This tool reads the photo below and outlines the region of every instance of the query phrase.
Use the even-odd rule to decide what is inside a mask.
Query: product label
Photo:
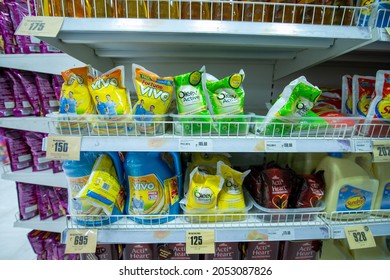
[[[380,209],[390,209],[390,182],[388,182],[387,184],[386,182],[383,192],[382,200],[381,204]]]
[[[368,115],[367,114],[372,97],[375,91],[375,80],[371,79],[361,78],[359,78],[358,100],[357,105],[357,111],[360,115],[364,116]]]
[[[340,189],[339,193],[337,206],[336,211],[345,211],[366,210],[370,210],[372,202],[373,197],[373,193],[369,191],[364,190],[360,188],[349,185],[345,185],[344,187]]]
[[[167,204],[170,205],[168,204],[172,205],[179,201],[179,194],[178,185],[177,176],[164,180],[164,187],[166,190],[166,194],[167,192],[169,196],[167,199]]]
[[[376,115],[380,118],[384,118],[386,119],[390,118],[390,102],[389,98],[390,92],[390,74],[384,74],[384,79],[383,83],[382,92],[378,93],[382,96],[381,100],[376,104],[375,111]]]
[[[68,193],[70,197],[69,198],[70,205],[69,206],[70,214],[73,215],[79,215],[88,214],[93,207],[90,204],[74,199],[81,190],[87,183],[89,178],[89,176],[85,176],[81,177],[67,177],[68,187],[69,191]]]
[[[129,212],[136,214],[157,214],[162,212],[164,208],[166,199],[165,194],[162,183],[159,180],[154,174],[150,174],[143,176],[129,176],[128,178],[129,182],[130,194]]]
[[[128,259],[128,260],[132,259],[143,260],[148,259],[152,259],[152,251],[150,245],[146,244],[145,245],[141,244],[138,244],[134,245],[128,244],[126,246],[124,259]]]
[[[246,259],[254,260],[256,259],[260,259],[265,260],[263,259],[276,260],[278,256],[278,254],[279,242],[249,242],[246,254],[247,254]]]

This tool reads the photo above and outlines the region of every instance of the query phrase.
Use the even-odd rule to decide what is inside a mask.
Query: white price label
[[[390,162],[390,141],[388,140],[375,140],[373,144],[373,162]]]
[[[385,29],[390,36],[390,27],[385,27]]]
[[[372,141],[370,140],[355,140],[354,143],[354,151],[357,152],[371,152],[372,150]]]
[[[81,137],[77,136],[50,136],[50,134],[47,139],[46,158],[50,159],[61,160],[79,160],[80,158],[81,141]]]
[[[355,226],[351,226],[345,227],[345,234],[349,245],[351,250],[376,247],[376,245],[375,240],[371,231],[369,227],[365,225],[359,225]]]
[[[213,151],[213,143],[211,139],[181,139],[179,142],[179,151]]]
[[[215,248],[214,244],[215,234],[214,230],[190,230],[186,232],[186,253],[189,254],[214,254],[215,252]]]
[[[271,229],[267,230],[269,240],[294,240],[295,238],[295,231],[294,229],[282,228],[280,229]]]
[[[19,26],[14,35],[38,36],[47,37],[56,37],[61,29],[64,19],[63,17],[54,17],[32,16],[25,16]]]
[[[87,253],[95,253],[96,249],[97,241],[97,229],[89,229],[83,230],[77,229],[79,230],[68,230],[66,238],[66,244],[65,253],[67,254],[76,253],[74,254]]]
[[[266,152],[297,152],[297,145],[296,140],[267,140],[265,144],[265,148]]]

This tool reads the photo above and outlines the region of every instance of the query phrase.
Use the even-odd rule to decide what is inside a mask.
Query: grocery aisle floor
[[[32,250],[27,239],[27,233],[32,229],[14,228],[13,226],[15,219],[15,215],[18,211],[17,195],[16,190],[15,182],[0,179],[0,192],[1,196],[0,211],[0,260],[31,260],[36,259],[36,256]]]

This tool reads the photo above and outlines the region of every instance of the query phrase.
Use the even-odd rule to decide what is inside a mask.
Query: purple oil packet
[[[12,88],[11,83],[5,73],[0,69],[0,86],[1,90],[0,101],[0,117],[5,117],[12,116],[13,114],[13,110],[15,107],[15,103]]]
[[[56,97],[59,102],[61,95],[62,85],[64,82],[64,80],[62,76],[60,75],[52,75],[52,84],[55,94]]]
[[[33,250],[38,256],[43,254],[45,252],[43,238],[46,233],[46,232],[39,230],[31,230],[27,235],[27,237],[31,246]]]
[[[21,220],[27,220],[39,215],[38,207],[37,194],[36,186],[37,185],[18,182],[16,182],[17,192],[18,196],[19,214]]]
[[[17,70],[12,70],[15,76],[19,78],[20,82],[33,109],[33,114],[36,116],[40,116],[41,111],[40,108],[39,96],[37,87],[35,83],[35,76],[32,72]]]
[[[61,217],[66,215],[66,211],[65,210],[62,206],[60,202],[59,198],[53,188],[51,189],[49,189],[49,194],[50,202],[53,212],[53,217],[52,215],[53,220],[55,220]]]
[[[59,111],[59,102],[56,97],[56,95],[52,86],[51,77],[50,75],[41,73],[35,73],[35,80],[38,91],[40,101],[41,105],[42,113],[45,116],[50,113],[56,112]]]
[[[53,213],[53,211],[51,207],[49,193],[49,187],[39,185],[37,189],[38,206],[40,218],[42,220],[48,219],[48,218],[52,217]]]
[[[58,173],[63,172],[62,163],[61,161],[53,161],[53,173]]]
[[[47,260],[58,260],[57,247],[60,242],[60,234],[58,233],[50,232],[44,239],[44,246],[45,250],[47,253]]]
[[[22,21],[24,17],[30,15],[28,5],[30,5],[31,11],[34,11],[33,7],[30,2],[23,0],[6,0],[5,2],[9,10],[10,15],[12,22],[14,30],[16,30]],[[20,49],[21,53],[35,53],[40,52],[40,40],[36,44],[31,36],[25,36],[15,35],[16,42]]]
[[[28,168],[32,166],[32,157],[31,152],[28,146],[23,140],[13,140],[9,138],[5,137],[6,144],[10,162],[11,171],[16,172],[14,171],[22,170]]]
[[[60,208],[63,210],[61,211],[65,211],[65,215],[67,215],[69,214],[68,209],[68,191],[66,188],[56,187],[54,188],[53,188],[59,200],[60,206],[61,204]]]
[[[27,131],[23,133],[25,138],[26,138],[26,142],[29,146],[31,150],[33,159],[33,163],[32,170],[33,172],[37,172],[46,170],[53,169],[53,161],[51,160],[46,159],[46,152],[42,150],[42,146],[43,138],[46,136],[42,133],[34,132]]]
[[[4,52],[7,54],[11,54],[16,53],[16,43],[14,35],[14,31],[13,24],[11,19],[9,10],[7,6],[4,2],[0,2],[0,27],[1,35],[3,39],[4,43]]]
[[[14,99],[15,101],[15,106],[13,110],[13,112],[16,117],[27,116],[33,115],[33,107],[32,107],[28,97],[20,81],[12,72],[8,70],[4,70],[5,75],[6,74],[10,81],[12,86]]]

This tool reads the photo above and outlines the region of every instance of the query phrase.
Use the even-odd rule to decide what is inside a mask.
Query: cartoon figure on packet
[[[95,96],[96,103],[96,107],[99,114],[105,115],[107,112],[107,107],[105,103],[101,101],[100,100],[99,96]]]

